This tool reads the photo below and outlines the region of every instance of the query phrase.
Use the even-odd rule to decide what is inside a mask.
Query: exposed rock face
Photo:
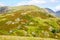
[[[54,16],[60,17],[60,11],[56,11],[56,12],[51,9],[47,8],[44,8],[50,13],[52,13],[56,15]]]
[[[50,13],[55,13],[52,9],[46,8],[45,9]]]
[[[5,6],[4,7],[0,7],[0,14],[3,13],[5,13],[9,11],[9,7]]]

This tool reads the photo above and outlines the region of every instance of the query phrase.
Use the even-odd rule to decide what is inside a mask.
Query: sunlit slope
[[[0,34],[3,35],[8,35],[21,36],[27,36],[30,37],[28,36],[34,37],[38,37],[51,38],[60,38],[60,19],[55,17],[56,16],[49,14],[51,13],[47,13],[43,8],[41,8],[34,6],[24,6],[22,7],[13,7],[15,8],[11,7],[14,8],[9,12],[6,13],[8,14],[0,14]]]

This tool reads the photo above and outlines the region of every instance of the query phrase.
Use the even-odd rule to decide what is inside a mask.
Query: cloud
[[[5,6],[5,4],[0,2],[0,6]]]
[[[44,0],[32,0],[28,1],[25,1],[18,3],[17,2],[17,6],[22,5],[37,5],[46,4],[46,1]]]
[[[58,1],[58,0],[49,0],[53,3],[59,2]]]
[[[60,5],[59,5],[55,7],[56,10],[60,10]]]

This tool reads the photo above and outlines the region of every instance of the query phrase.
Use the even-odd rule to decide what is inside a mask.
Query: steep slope
[[[56,17],[60,17],[60,11],[56,11],[56,12],[51,9],[47,8],[44,9],[46,9],[48,13],[54,14]]]
[[[60,38],[60,19],[58,18],[57,18],[49,13],[45,11],[45,9],[34,6],[25,6],[19,7],[21,6],[17,7],[11,7],[13,8],[12,11],[11,11],[6,14],[1,14],[0,17],[0,34],[3,35],[8,35],[21,36],[35,37],[41,37],[44,38],[42,37],[47,38]]]
[[[50,13],[55,13],[52,9],[46,8],[45,9]]]
[[[45,8],[46,11],[52,15],[56,16],[57,18],[57,16],[56,12],[51,9],[47,8]]]

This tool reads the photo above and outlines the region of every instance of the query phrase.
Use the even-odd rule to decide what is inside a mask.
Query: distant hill
[[[55,13],[52,9],[46,8],[45,9],[50,13]]]
[[[45,8],[48,12],[55,15],[56,17],[60,17],[60,11],[56,11],[56,12],[51,9],[47,8]]]
[[[60,11],[57,11],[56,14],[59,18],[60,16]]]

